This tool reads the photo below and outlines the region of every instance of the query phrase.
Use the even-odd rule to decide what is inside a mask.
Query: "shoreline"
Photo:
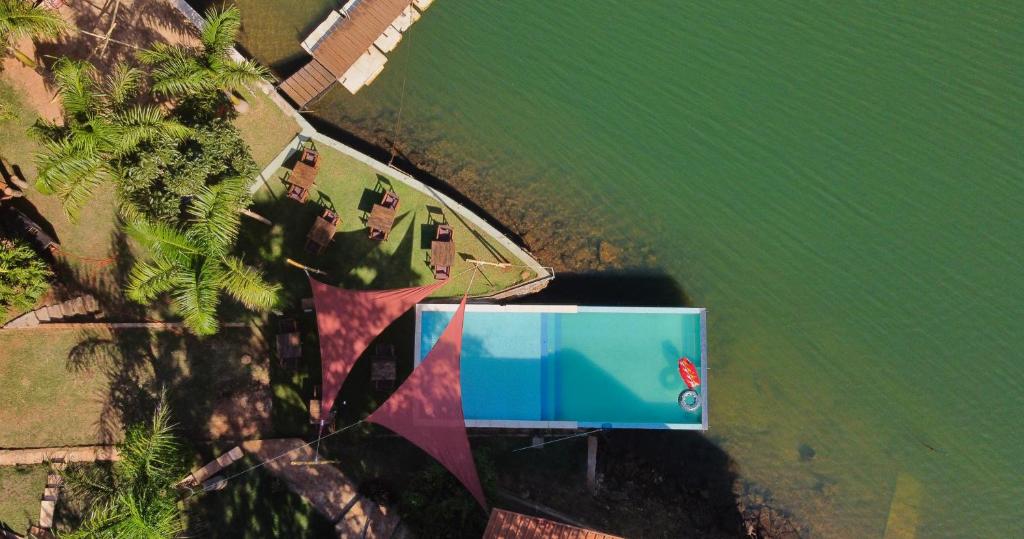
[[[508,242],[511,251],[546,273],[542,278],[539,270],[537,279],[498,293],[489,299],[511,299],[542,291],[554,277],[554,268],[542,266],[528,250],[528,245],[521,234],[515,232],[449,183],[414,163],[403,154],[397,152],[391,160],[412,169],[414,173],[386,164],[383,159],[389,152],[380,146],[325,120],[315,117],[308,119],[283,98],[272,84],[264,82],[258,86],[280,109],[299,124],[301,131],[295,140],[305,136],[322,141],[419,190],[430,193],[480,224],[491,235],[503,242]],[[766,537],[790,537],[792,533],[801,536],[800,531],[810,533],[810,524],[794,517],[790,511],[770,503],[770,492],[743,480],[744,488],[738,493],[734,487],[735,509],[741,514],[744,530],[749,536]],[[629,267],[593,268],[573,275],[573,282],[558,288],[562,292],[580,289],[580,276],[584,284],[591,278],[601,278],[608,268],[621,275],[631,275]],[[171,0],[172,4],[194,25],[199,27],[200,15],[186,0]],[[293,151],[291,142],[282,152],[254,181],[254,187],[262,186],[268,170]],[[518,294],[504,295],[514,289],[537,282],[540,286]],[[689,304],[690,298],[680,288],[679,295],[683,304]],[[602,262],[600,242],[594,249],[598,264]],[[232,47],[232,55],[238,59],[246,59],[236,47]],[[648,268],[642,272],[658,273]]]

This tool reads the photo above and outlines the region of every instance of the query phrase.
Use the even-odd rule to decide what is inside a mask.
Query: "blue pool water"
[[[679,393],[686,388],[678,374],[677,359],[685,355],[699,368],[703,384],[697,389],[704,399],[707,387],[704,309],[616,308],[561,306],[516,306],[470,305],[467,309],[463,338],[461,377],[464,413],[469,426],[574,428],[583,427],[699,429],[707,427],[707,403],[690,413],[678,405]],[[458,305],[444,304],[417,305],[416,363],[420,362],[440,336]]]

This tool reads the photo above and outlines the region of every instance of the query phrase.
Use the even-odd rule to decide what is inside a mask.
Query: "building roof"
[[[623,538],[556,522],[542,518],[529,516],[500,509],[494,509],[491,513],[488,524],[482,539],[621,539]]]

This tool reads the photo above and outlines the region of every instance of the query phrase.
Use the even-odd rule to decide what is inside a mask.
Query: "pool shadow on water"
[[[675,279],[671,276],[661,272],[637,270],[632,271],[597,272],[589,273],[559,273],[553,281],[541,292],[514,301],[511,303],[544,304],[564,304],[598,306],[632,306],[671,307],[692,306],[691,299]]]

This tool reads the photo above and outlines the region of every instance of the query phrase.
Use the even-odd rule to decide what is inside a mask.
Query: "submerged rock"
[[[804,443],[798,447],[799,456],[800,460],[806,462],[813,460],[817,452],[809,444]]]

